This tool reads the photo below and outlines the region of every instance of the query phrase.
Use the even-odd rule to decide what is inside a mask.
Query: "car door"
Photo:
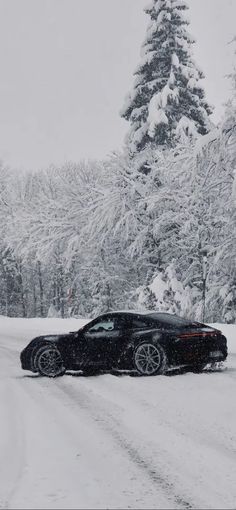
[[[83,335],[84,343],[83,356],[85,364],[92,364],[110,367],[115,363],[120,351],[122,350],[124,338],[124,321],[121,317],[110,314],[101,318],[84,328]]]

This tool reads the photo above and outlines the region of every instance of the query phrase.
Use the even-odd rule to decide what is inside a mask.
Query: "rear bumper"
[[[172,359],[173,363],[186,365],[190,364],[197,363],[205,364],[215,362],[221,362],[226,360],[228,354],[227,345],[227,339],[222,335],[216,338],[204,338],[198,341],[185,340],[180,342],[181,343],[176,344]]]
[[[225,361],[227,357],[227,349],[226,351],[217,349],[218,350],[213,351],[204,357],[202,358],[204,363],[205,362],[208,363]]]

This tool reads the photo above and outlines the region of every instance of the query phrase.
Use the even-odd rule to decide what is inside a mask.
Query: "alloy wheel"
[[[135,365],[136,369],[143,375],[153,375],[158,373],[161,369],[163,365],[163,353],[160,347],[150,343],[144,343],[137,347],[134,357]]]
[[[55,377],[63,374],[65,370],[63,365],[63,361],[60,353],[57,349],[49,347],[45,347],[39,354],[37,360],[37,364],[39,372],[43,375],[50,377]]]

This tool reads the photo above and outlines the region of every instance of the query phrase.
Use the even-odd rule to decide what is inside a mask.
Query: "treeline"
[[[132,158],[126,153],[114,154],[104,163],[91,162],[67,165],[34,173],[20,174],[1,167],[1,194],[0,198],[1,232],[0,283],[1,287],[0,314],[26,317],[55,315],[64,316],[75,315],[90,316],[112,309],[143,307],[174,311],[196,318],[209,320],[236,321],[236,216],[235,179],[236,157],[236,107],[233,99],[226,109],[225,119],[221,126],[193,142],[188,139],[171,150],[146,149]]]

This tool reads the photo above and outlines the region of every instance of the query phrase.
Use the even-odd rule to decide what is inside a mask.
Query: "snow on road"
[[[230,354],[224,371],[213,373],[172,375],[146,378],[138,378],[125,375],[116,376],[111,374],[89,377],[72,374],[52,381],[20,370],[19,352],[33,336],[39,334],[75,330],[83,323],[79,320],[41,319],[12,319],[0,318],[0,508],[62,509],[67,508],[174,508],[179,509],[209,508],[234,509],[236,505],[236,408],[235,400],[236,380],[236,326],[220,326],[229,339]]]

